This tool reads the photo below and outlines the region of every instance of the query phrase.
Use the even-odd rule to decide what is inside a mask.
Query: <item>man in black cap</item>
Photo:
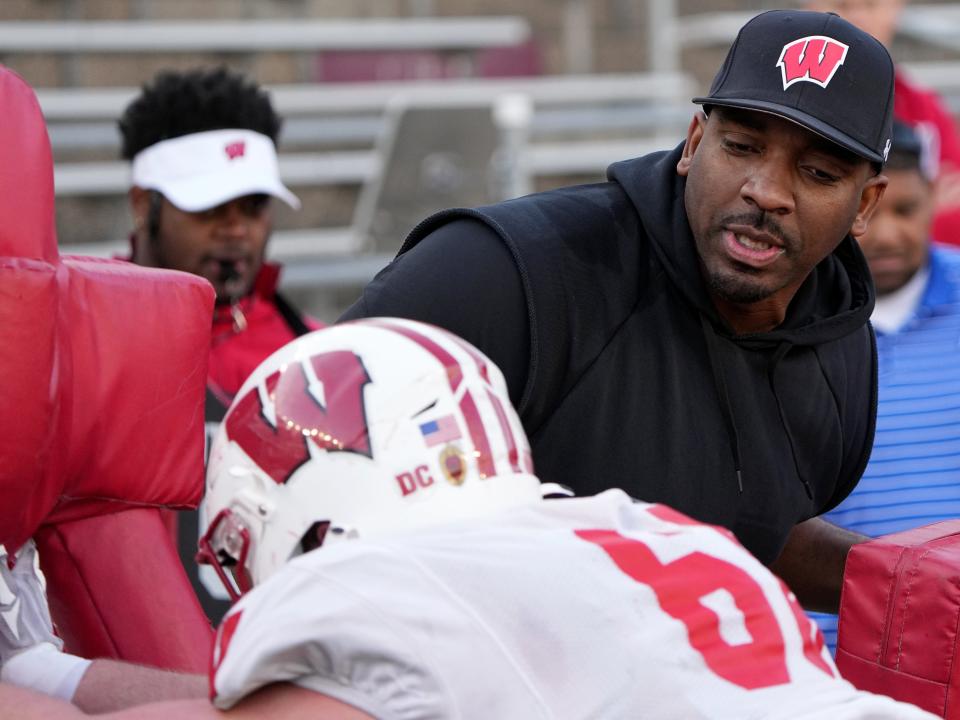
[[[532,444],[537,475],[586,495],[617,485],[643,500],[667,503],[700,520],[727,527],[762,561],[775,567],[810,608],[836,609],[846,552],[858,537],[815,518],[841,501],[857,483],[871,450],[876,410],[876,342],[867,321],[875,302],[870,274],[857,243],[887,184],[880,172],[890,144],[893,91],[893,63],[880,42],[833,14],[774,10],[755,17],[742,28],[702,105],[677,148],[611,165],[606,183],[555,190],[483,208],[444,211],[421,223],[406,240],[397,259],[371,282],[344,318],[381,315],[415,318],[448,328],[480,347],[502,368]]]

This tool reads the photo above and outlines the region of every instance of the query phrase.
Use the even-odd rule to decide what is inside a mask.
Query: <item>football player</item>
[[[414,321],[378,318],[347,323],[305,335],[269,357],[248,379],[231,406],[212,448],[203,511],[208,522],[198,558],[214,565],[236,602],[219,628],[211,663],[211,704],[196,700],[144,706],[112,717],[162,718],[267,717],[278,718],[738,718],[931,718],[921,710],[857,690],[840,678],[818,632],[789,591],[726,531],[700,524],[665,506],[636,502],[619,489],[582,499],[548,499],[532,468],[530,449],[498,368],[478,350],[446,331]],[[18,717],[70,717],[76,710],[6,689],[0,692],[0,712],[19,700]]]

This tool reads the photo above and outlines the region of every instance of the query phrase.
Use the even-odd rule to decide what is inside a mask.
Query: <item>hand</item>
[[[0,667],[17,653],[45,642],[62,649],[62,642],[54,633],[45,592],[45,584],[38,565],[38,558],[35,544],[30,540],[16,553],[14,568],[10,568],[9,558],[5,549],[0,544]]]
[[[866,541],[871,538],[839,527],[817,516],[794,527],[780,556],[770,567],[793,591],[805,609],[831,613],[838,613],[846,556],[853,544]]]

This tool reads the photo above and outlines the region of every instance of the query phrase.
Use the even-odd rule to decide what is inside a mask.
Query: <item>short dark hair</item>
[[[160,141],[198,132],[221,129],[249,129],[270,137],[276,143],[283,122],[273,109],[268,93],[240,74],[221,66],[187,71],[162,71],[142,87],[142,93],[128,105],[118,122],[122,139],[121,156],[130,161],[136,154]]]

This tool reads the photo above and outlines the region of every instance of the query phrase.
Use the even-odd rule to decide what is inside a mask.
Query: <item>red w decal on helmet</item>
[[[370,379],[359,357],[350,351],[337,351],[313,356],[307,361],[314,377],[309,379],[304,364],[296,363],[267,377],[265,383],[268,399],[266,408],[256,387],[237,401],[225,420],[226,436],[238,444],[254,462],[279,484],[285,483],[297,468],[309,459],[308,441],[327,451],[349,451],[372,457],[363,396],[363,389]]]
[[[784,46],[777,64],[781,68],[784,91],[796,82],[807,81],[826,88],[839,67],[843,64],[849,49],[847,45],[825,36],[808,36],[791,42]]]

